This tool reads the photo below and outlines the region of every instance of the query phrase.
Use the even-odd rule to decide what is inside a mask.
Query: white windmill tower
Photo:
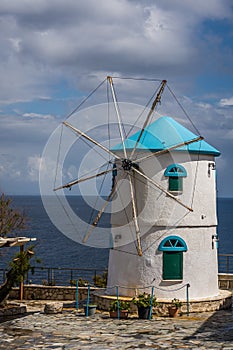
[[[169,117],[165,116],[158,119],[144,129],[144,135],[136,149],[136,166],[132,164],[130,170],[134,175],[134,192],[139,211],[137,216],[141,233],[140,246],[142,256],[135,254],[135,242],[131,242],[121,245],[120,241],[127,232],[129,236],[131,227],[124,224],[124,215],[113,208],[112,225],[116,239],[116,246],[110,250],[108,286],[111,294],[111,286],[119,286],[119,290],[122,295],[134,295],[136,290],[149,292],[148,286],[155,286],[156,296],[162,298],[184,298],[185,290],[181,287],[190,283],[190,297],[194,299],[218,296],[218,274],[216,240],[216,228],[217,224],[216,209],[215,156],[220,156],[220,152]],[[140,131],[124,141],[127,152],[131,152],[134,147],[140,133]],[[118,195],[124,204],[127,200],[127,182],[118,188]],[[117,155],[122,156],[122,143],[113,148]],[[183,146],[172,149],[173,145],[183,144]],[[161,189],[165,189],[169,192],[161,194]],[[169,291],[173,291],[172,296]]]
[[[155,286],[157,297],[170,298],[169,291],[176,289],[172,297],[183,298],[184,294],[183,285],[190,283],[190,297],[195,299],[216,296],[218,292],[217,276],[218,278],[216,239],[216,229],[217,223],[216,208],[215,157],[220,155],[219,151],[205,142],[201,136],[197,136],[170,117],[164,116],[150,124],[151,117],[160,100],[167,81],[162,81],[155,99],[142,127],[138,132],[125,139],[124,136],[121,117],[114,89],[112,78],[108,77],[116,112],[120,135],[121,143],[110,149],[67,122],[63,124],[86,140],[101,149],[112,157],[113,169],[75,180],[54,189],[69,188],[83,181],[98,177],[113,171],[113,185],[110,193],[88,231],[83,238],[83,242],[87,242],[93,229],[97,226],[108,203],[112,200],[112,212],[111,219],[113,243],[109,259],[109,269],[107,293],[111,294],[113,286],[119,286],[119,294],[129,296],[134,295],[137,290],[148,291],[148,286]]]

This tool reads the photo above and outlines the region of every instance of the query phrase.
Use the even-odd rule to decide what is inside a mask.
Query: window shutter
[[[169,177],[169,191],[183,191],[183,184],[182,177],[178,177],[174,176],[175,177],[170,176],[172,177]]]
[[[163,253],[163,279],[166,280],[179,280],[183,279],[183,252],[179,252],[173,251],[169,252],[165,251]]]

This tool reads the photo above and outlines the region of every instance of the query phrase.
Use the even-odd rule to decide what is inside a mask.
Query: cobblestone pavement
[[[196,315],[184,316],[176,318],[169,318],[155,317],[151,320],[140,320],[133,316],[126,320],[109,319],[108,313],[99,312],[93,317],[85,317],[82,311],[77,312],[75,309],[66,309],[60,314],[47,314],[32,308],[25,316],[8,319],[4,319],[0,320],[0,350],[47,349],[61,350],[62,349],[99,349],[101,350],[114,349],[216,349],[233,350],[233,320],[231,311],[220,311],[213,313],[204,313]]]

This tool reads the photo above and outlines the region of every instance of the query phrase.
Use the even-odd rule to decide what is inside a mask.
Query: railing
[[[218,257],[219,274],[220,273],[233,273],[233,254],[219,254]]]
[[[99,286],[99,281],[101,284],[106,276],[107,271],[105,269],[77,268],[68,268],[46,267],[40,267],[36,266],[31,268],[25,278],[24,283],[27,284],[57,285],[66,286],[71,286],[75,285],[77,280],[79,280],[81,285],[86,285],[90,283]],[[233,273],[233,254],[218,254],[219,273]],[[5,269],[0,269],[0,285],[5,281],[7,270]]]
[[[103,269],[79,268],[65,268],[43,267],[31,267],[29,271],[25,277],[24,284],[30,284],[51,285],[72,286],[76,285],[76,281],[79,280],[79,285],[87,285],[90,283],[100,286],[100,284],[106,276],[107,271]],[[0,269],[0,285],[5,281],[7,270],[5,269]]]

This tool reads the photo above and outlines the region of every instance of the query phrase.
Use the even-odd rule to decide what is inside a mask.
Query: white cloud
[[[34,182],[38,182],[39,180],[39,172],[41,164],[42,159],[41,158],[39,155],[35,155],[33,156],[29,156],[28,158],[28,162],[27,166],[28,170],[28,176],[30,181]]]
[[[220,105],[220,106],[224,107],[233,106],[233,97],[229,97],[231,98],[225,98],[221,99],[219,103]]]
[[[22,169],[14,158],[13,156],[4,155],[0,157],[1,164],[0,167],[0,177],[1,179],[5,177],[9,180],[10,179],[11,181],[14,180],[20,179],[23,173]]]
[[[31,118],[35,119],[36,118],[43,119],[47,119],[54,120],[54,116],[50,115],[46,115],[35,113],[24,113],[22,116],[26,118]]]
[[[208,109],[212,108],[212,105],[209,103],[205,103],[202,102],[198,103],[198,105],[199,107],[204,109]]]
[[[47,1],[43,0],[29,1],[2,0],[0,4],[0,54],[1,64],[0,69],[1,79],[0,100],[22,100],[31,99],[41,95],[48,95],[53,84],[58,83],[61,78],[67,80],[72,79],[74,72],[76,77],[81,74],[113,71],[144,74],[165,71],[175,75],[184,72],[192,65],[194,70],[199,68],[199,53],[200,47],[198,41],[195,37],[196,31],[205,19],[228,18],[231,14],[229,1],[208,0],[204,1],[155,1],[151,2],[145,1],[138,2],[123,0],[98,0],[98,7],[95,0],[67,1],[55,0]]]
[[[152,0],[99,0],[97,5],[96,0],[33,0],[0,0],[0,100],[2,113],[0,135],[1,147],[7,155],[14,155],[10,162],[1,164],[11,175],[25,177],[28,170],[30,181],[38,181],[38,162],[44,146],[50,134],[56,127],[58,123],[50,107],[46,113],[46,104],[53,102],[57,109],[58,100],[62,98],[69,112],[72,108],[70,98],[77,95],[80,99],[108,74],[166,78],[177,90],[189,95],[196,78],[201,77],[203,72],[210,67],[214,67],[209,74],[216,73],[216,69],[231,70],[232,48],[226,45],[223,50],[218,49],[225,38],[219,31],[206,33],[202,31],[206,22],[211,21],[232,19],[232,0]],[[217,129],[218,131],[218,142],[224,140],[224,135],[231,139],[232,133],[231,117],[227,112],[229,107],[233,105],[233,98],[218,98],[219,103],[217,107],[210,100],[197,97],[181,99],[196,125],[215,143]],[[151,96],[153,89],[143,87],[141,82],[132,88],[131,81],[117,82],[117,86],[122,89],[121,99],[125,101],[140,103],[145,95]],[[169,112],[179,117],[174,108],[174,104],[169,104]],[[68,86],[66,95],[61,93],[64,85]],[[27,108],[22,106],[27,102]],[[164,108],[159,106],[159,112]]]

